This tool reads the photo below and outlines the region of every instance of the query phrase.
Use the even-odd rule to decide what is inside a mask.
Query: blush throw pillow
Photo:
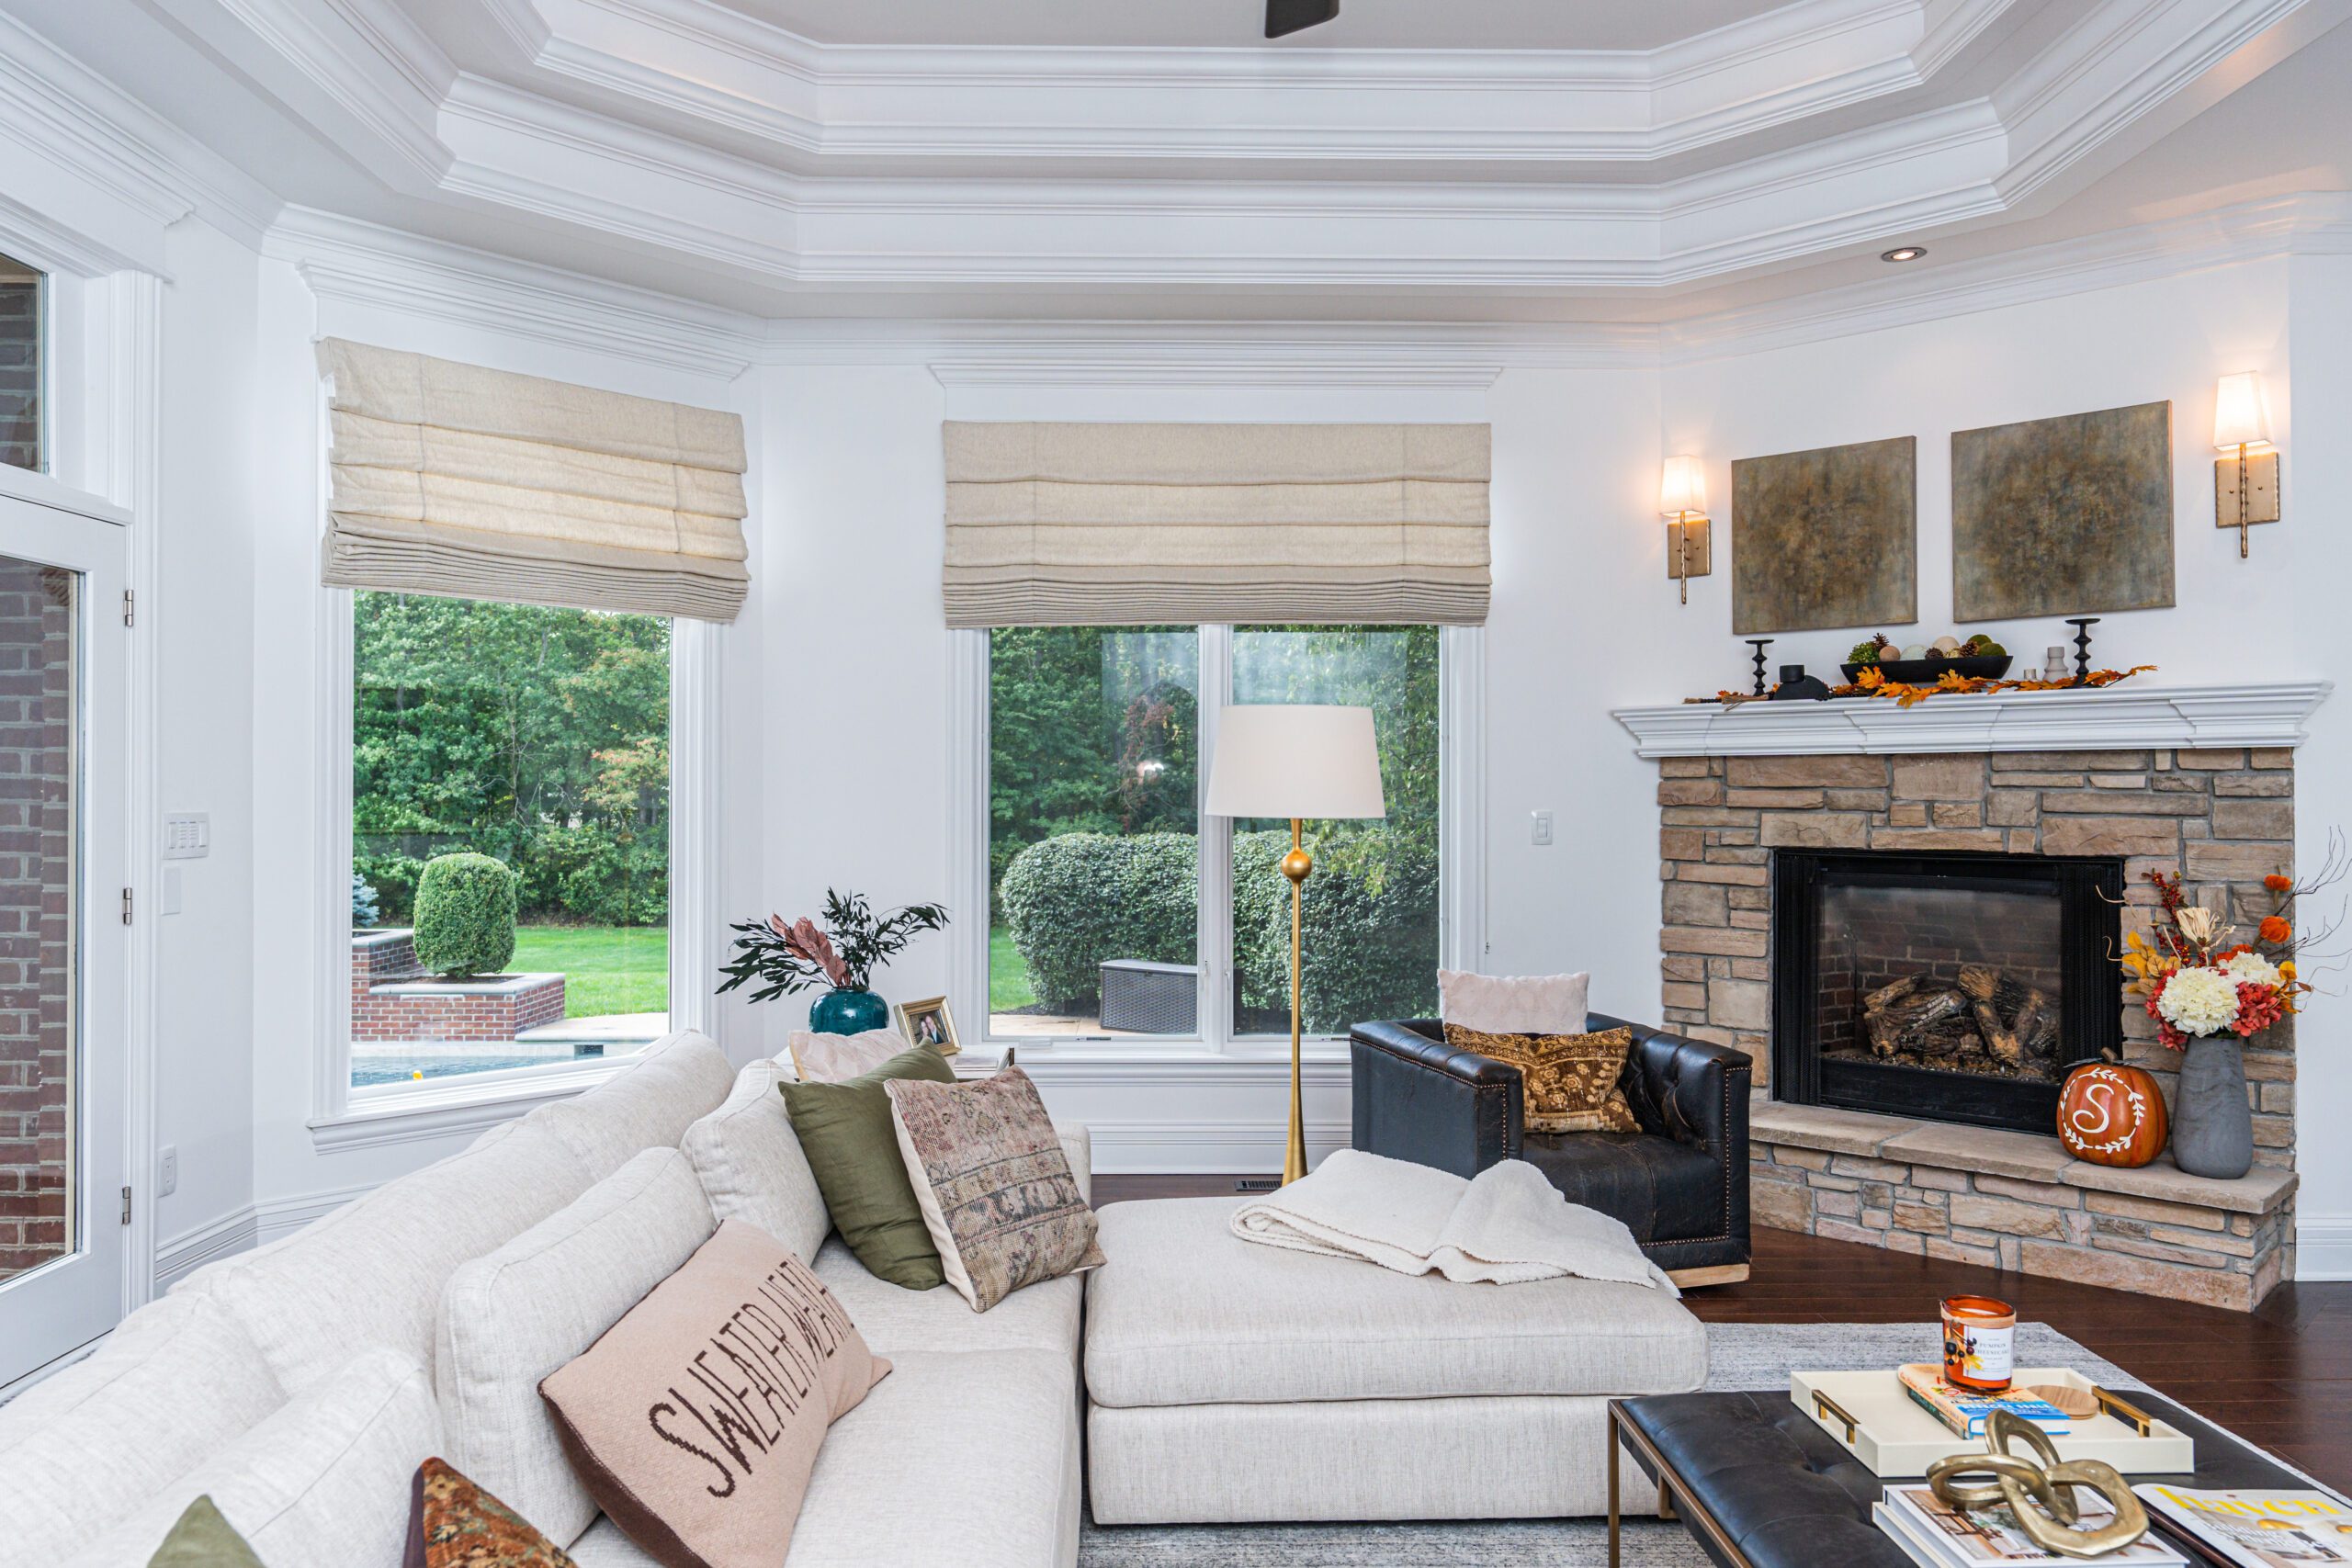
[[[774,1237],[732,1219],[588,1349],[539,1384],[569,1454],[599,1506],[637,1545],[666,1568],[772,1568],[783,1562],[827,1427],[859,1404],[890,1364],[873,1355],[841,1304],[803,1262]]]
[[[1010,1066],[989,1079],[964,1085],[900,1080],[887,1085],[899,1149],[946,1282],[980,1313],[1022,1287],[1102,1266],[1095,1216],[1081,1192],[1034,1084],[1021,1069]]]
[[[1524,1128],[1544,1134],[1599,1131],[1638,1132],[1640,1127],[1619,1085],[1633,1040],[1630,1028],[1564,1034],[1483,1032],[1449,1021],[1444,1025],[1446,1043],[1520,1068],[1523,1079]]]
[[[426,1460],[413,1478],[411,1527],[403,1568],[575,1568],[571,1558],[523,1518],[438,1457]]]
[[[1494,976],[1440,969],[1441,1016],[1444,1022],[1487,1033],[1572,1034],[1586,1030],[1589,973],[1516,977]]]
[[[787,1053],[797,1079],[806,1082],[842,1082],[872,1071],[910,1047],[910,1042],[896,1030],[872,1030],[848,1035],[796,1031],[787,1037]]]

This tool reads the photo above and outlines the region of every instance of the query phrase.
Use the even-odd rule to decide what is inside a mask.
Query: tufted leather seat
[[[1911,1558],[1880,1532],[1869,1516],[1884,1484],[1792,1401],[1785,1390],[1648,1396],[1621,1402],[1621,1416],[1647,1440],[1735,1545],[1749,1568],[1911,1568]],[[2215,1489],[2301,1488],[2310,1484],[2258,1452],[2158,1395],[2132,1390],[2132,1403],[2192,1437],[2198,1465],[2192,1476],[2131,1475],[2132,1481],[2168,1481],[2186,1487]],[[1657,1477],[1650,1459],[1630,1443],[1628,1450],[1645,1473]],[[1701,1544],[1718,1564],[1727,1560],[1700,1535]]]
[[[1634,1038],[1620,1084],[1642,1130],[1634,1134],[1527,1134],[1523,1126],[1523,1086],[1518,1069],[1445,1043],[1441,1022],[1420,1020],[1359,1024],[1351,1033],[1355,1148],[1471,1176],[1503,1158],[1525,1158],[1570,1200],[1623,1220],[1653,1260],[1670,1271],[1707,1270],[1702,1279],[1739,1278],[1748,1262],[1747,1122],[1751,1063],[1745,1054],[1592,1012],[1587,1029],[1630,1028]]]

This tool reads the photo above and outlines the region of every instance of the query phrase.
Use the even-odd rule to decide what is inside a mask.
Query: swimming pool
[[[357,1056],[353,1060],[351,1084],[356,1088],[540,1065],[571,1058],[553,1057],[543,1054],[533,1055],[438,1055]]]

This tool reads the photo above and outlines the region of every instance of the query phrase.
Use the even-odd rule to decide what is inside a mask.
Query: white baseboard
[[[2296,1230],[2296,1280],[2316,1281],[2352,1280],[2352,1215],[2326,1215],[2298,1213]]]
[[[164,1242],[157,1249],[154,1286],[159,1296],[187,1275],[212,1262],[278,1240],[372,1190],[375,1184],[358,1185],[269,1200],[245,1207]]]
[[[1220,1174],[1261,1175],[1281,1170],[1288,1125],[1286,1122],[1255,1119],[1223,1122],[1129,1122],[1090,1119],[1093,1169],[1100,1174]],[[1311,1163],[1351,1143],[1351,1126],[1342,1122],[1309,1122],[1304,1132]]]

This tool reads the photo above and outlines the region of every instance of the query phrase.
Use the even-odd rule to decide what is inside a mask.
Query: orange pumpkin
[[[2154,1076],[2136,1066],[2101,1062],[2078,1066],[2069,1076],[2061,1092],[2057,1116],[2058,1133],[2064,1145],[2077,1159],[2110,1167],[2137,1168],[2150,1163],[2165,1147],[2169,1128],[2165,1103]]]

